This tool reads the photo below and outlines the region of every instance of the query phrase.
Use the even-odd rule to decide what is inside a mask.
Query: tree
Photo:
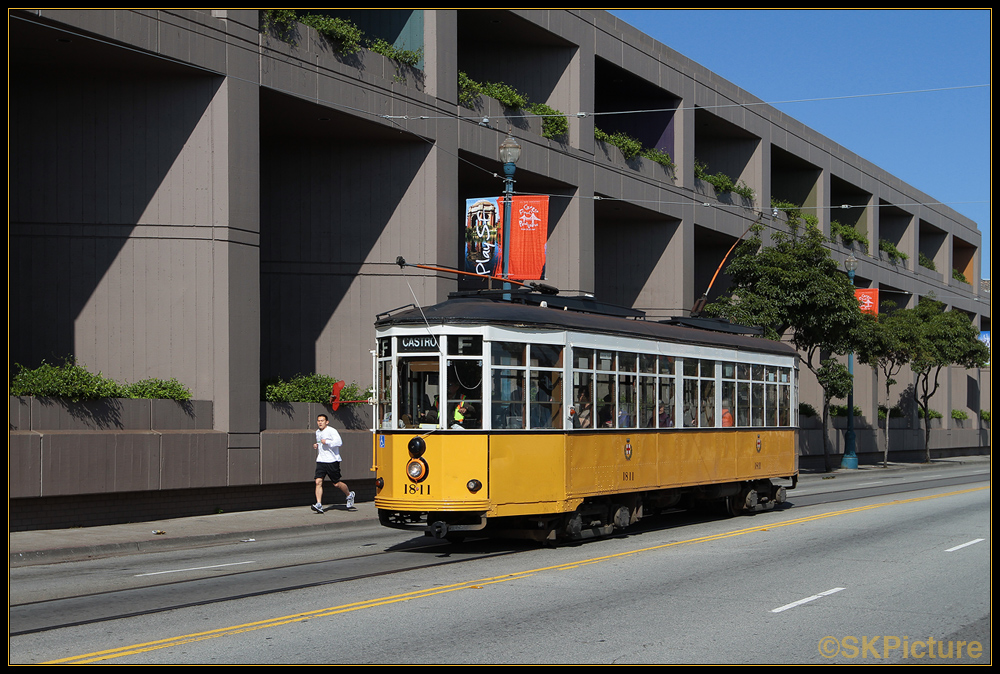
[[[887,416],[885,422],[885,435],[883,463],[887,466],[889,446],[889,419],[888,415],[890,390],[892,385],[897,383],[895,377],[910,359],[910,354],[906,338],[908,327],[907,316],[900,312],[892,312],[875,316],[866,313],[864,325],[868,333],[867,339],[863,340],[862,348],[858,355],[859,362],[877,368],[882,373],[885,388]]]
[[[825,463],[828,471],[832,469],[829,433],[829,399],[846,396],[841,385],[846,377],[851,380],[846,367],[829,359],[829,354],[845,354],[858,349],[865,335],[862,325],[862,314],[850,280],[830,255],[825,239],[814,217],[803,217],[797,209],[780,204],[788,216],[788,231],[778,231],[771,234],[771,245],[764,246],[762,224],[751,226],[751,236],[737,248],[726,272],[731,276],[730,295],[722,297],[707,307],[707,312],[741,324],[763,327],[767,338],[777,341],[787,334],[791,343],[801,352],[806,367],[815,375],[824,392],[823,418]]]
[[[944,311],[944,304],[929,298],[921,298],[916,308],[899,312],[904,323],[903,338],[910,355],[910,366],[916,376],[917,403],[924,419],[926,461],[930,462],[930,414],[929,401],[939,388],[939,375],[942,369],[951,365],[959,365],[969,368],[982,367],[989,361],[989,348],[978,339],[978,332],[967,314],[959,310]]]

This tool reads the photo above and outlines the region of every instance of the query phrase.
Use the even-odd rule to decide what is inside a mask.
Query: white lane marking
[[[983,541],[986,540],[982,538],[978,538],[973,540],[951,548],[944,551],[946,552],[952,552]]]
[[[837,587],[797,601],[771,610],[772,613],[778,613],[818,599],[822,597],[827,596],[846,589],[847,588]]]
[[[245,561],[242,562],[223,564],[208,566],[171,570],[139,574],[138,574],[133,577],[138,577],[158,575],[172,573],[202,570],[225,567],[246,564],[254,563],[254,561]]]

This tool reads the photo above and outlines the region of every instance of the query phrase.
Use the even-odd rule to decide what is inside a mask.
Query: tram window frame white
[[[445,390],[444,374],[445,368],[443,344],[445,340],[440,332],[434,331],[429,332],[426,328],[403,328],[397,327],[386,332],[389,334],[377,333],[378,338],[389,336],[392,340],[392,352],[390,357],[393,363],[391,376],[393,394],[399,391],[400,360],[404,358],[409,359],[423,358],[429,360],[437,358],[437,364],[439,400],[441,396],[440,392]],[[410,425],[405,425],[404,413],[399,407],[402,402],[401,395],[391,395],[392,424],[394,429],[429,428],[441,428],[441,416],[438,410],[438,420],[434,423],[421,423],[419,418],[415,420],[410,418]],[[425,338],[430,336],[434,338],[437,350],[419,349],[412,351],[401,351],[400,341],[415,338]]]
[[[399,353],[398,338],[429,335],[427,328],[396,326],[376,332],[376,339],[392,338],[391,356],[378,356],[379,361],[391,360],[391,394],[398,389],[399,357],[422,356],[439,358],[439,387],[446,391],[449,359],[462,357],[447,355],[449,335],[476,335],[482,338],[482,355],[466,357],[481,360],[481,430],[493,430],[492,393],[493,370],[511,369],[492,365],[492,343],[496,341],[551,345],[562,348],[562,366],[536,369],[554,373],[561,372],[562,428],[534,428],[538,431],[578,430],[573,421],[579,386],[577,373],[588,374],[592,424],[588,430],[598,428],[596,378],[598,372],[603,373],[618,392],[621,375],[636,377],[636,392],[642,390],[644,377],[654,377],[643,365],[643,358],[656,356],[656,427],[682,430],[683,392],[683,363],[686,358],[699,360],[698,381],[714,381],[715,428],[721,427],[723,396],[722,382],[735,380],[722,377],[723,364],[732,363],[736,370],[733,418],[735,427],[754,427],[752,418],[743,419],[740,383],[764,385],[764,374],[768,365],[777,369],[778,407],[776,422],[786,421],[788,428],[798,424],[798,359],[785,355],[742,351],[736,349],[669,342],[619,336],[556,330],[543,331],[495,326],[460,326],[442,325],[429,332],[437,339],[439,350]],[[669,412],[671,426],[662,426],[659,416],[659,403],[669,403],[663,395],[672,388],[673,404]],[[621,371],[618,364],[618,353],[638,354],[638,368]],[[615,353],[614,369],[600,369],[597,362],[599,350]],[[579,349],[590,350],[593,356],[590,368],[577,368],[575,361]],[[715,377],[701,377],[701,360],[715,361]],[[652,428],[646,419],[639,419],[646,411],[642,406],[630,428]],[[616,394],[611,429],[619,428],[619,402]],[[743,380],[739,375],[742,370],[761,372],[759,380]],[[399,418],[398,396],[391,395],[391,408],[394,421]],[[530,365],[523,368],[525,387],[531,386]],[[663,358],[672,359],[673,372],[664,372]],[[788,387],[787,402],[781,398],[781,386]],[[635,405],[644,406],[644,400],[638,395]],[[524,430],[532,429],[529,419]],[[702,391],[700,382],[698,386],[699,400]],[[783,413],[783,404],[787,404],[787,414]]]
[[[487,357],[481,353],[464,356],[447,354],[443,357],[445,368],[443,377],[444,383],[445,416],[443,421],[439,411],[438,421],[451,430],[482,430],[488,427],[488,416],[486,410],[484,394],[487,383],[485,362]],[[463,392],[460,397],[452,397],[451,386],[453,379]],[[461,335],[450,335],[445,343],[451,344],[451,337],[460,337],[466,335],[479,336],[472,332],[466,332]],[[464,415],[455,409],[459,405],[465,405],[471,410]],[[478,398],[468,396],[465,391],[474,394],[478,385]],[[476,363],[476,367],[462,367],[465,363]],[[459,369],[467,370],[465,379],[461,375]],[[478,382],[474,383],[470,380],[478,374]],[[464,427],[460,423],[468,423]]]
[[[488,358],[490,377],[490,408],[489,421],[491,429],[502,430],[522,430],[526,428],[527,418],[525,393],[527,385],[527,342],[519,341],[497,341],[487,341],[489,348]],[[515,362],[506,362],[496,363],[495,358],[504,354],[496,353],[494,349],[504,349],[503,345],[519,345],[521,352],[519,359]],[[515,387],[508,391],[496,391],[496,384],[509,379],[514,379]],[[520,390],[520,400],[514,397],[514,390]]]
[[[566,347],[573,350],[570,375],[573,379],[573,403],[576,403],[577,372],[589,372],[593,378],[591,384],[592,405],[596,416],[598,403],[595,378],[600,372],[610,376],[613,370],[598,368],[597,355],[598,350],[614,352],[617,360],[617,353],[634,352],[673,359],[674,373],[664,373],[658,359],[657,386],[657,410],[662,399],[664,380],[673,382],[674,403],[670,411],[672,427],[682,431],[688,428],[722,428],[722,410],[723,406],[722,371],[724,363],[731,363],[736,373],[733,407],[733,428],[764,427],[764,408],[762,403],[759,425],[752,425],[751,411],[750,380],[745,380],[749,403],[743,407],[745,415],[744,423],[740,423],[739,372],[746,371],[748,378],[755,369],[761,378],[754,383],[762,384],[767,367],[787,370],[790,379],[788,427],[795,427],[798,395],[798,360],[792,357],[778,354],[750,352],[722,347],[710,347],[670,342],[588,334],[569,333]],[[683,406],[684,360],[696,361],[695,368],[697,384],[697,397],[700,402],[702,395],[702,381],[713,382],[714,390],[713,424],[708,426],[701,425],[701,406],[699,401],[698,426],[684,427]],[[579,348],[595,351],[594,361],[589,369],[576,368],[576,352]],[[616,404],[612,417],[615,423],[610,427],[595,423],[595,428],[616,428],[619,412]],[[702,361],[714,361],[714,368],[705,369],[702,377]],[[614,368],[614,382],[618,383],[619,367]],[[759,397],[763,403],[763,388]],[[640,421],[639,428],[646,428]]]

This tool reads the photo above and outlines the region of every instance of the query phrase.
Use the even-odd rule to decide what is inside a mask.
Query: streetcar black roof
[[[489,325],[546,330],[562,330],[636,338],[789,356],[797,356],[796,350],[788,344],[760,338],[681,326],[602,313],[592,313],[560,307],[535,305],[481,297],[459,297],[428,307],[405,309],[391,315],[378,317],[375,327],[422,325]]]

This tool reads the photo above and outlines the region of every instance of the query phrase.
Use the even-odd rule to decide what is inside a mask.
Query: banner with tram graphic
[[[545,278],[546,253],[548,221],[548,196],[516,195],[511,198],[511,224],[509,254],[509,277],[518,280],[541,280]],[[501,231],[503,220],[503,200],[499,199],[499,208]]]
[[[856,288],[855,295],[859,302],[860,308],[863,313],[867,313],[877,315],[879,303],[878,297],[879,289],[874,289]]]
[[[510,255],[508,277],[517,280],[540,280],[545,278],[548,219],[548,196],[512,196],[511,213]],[[466,199],[465,254],[464,271],[472,273],[498,277],[502,275],[502,259],[504,247],[502,239],[504,205],[502,196]]]

